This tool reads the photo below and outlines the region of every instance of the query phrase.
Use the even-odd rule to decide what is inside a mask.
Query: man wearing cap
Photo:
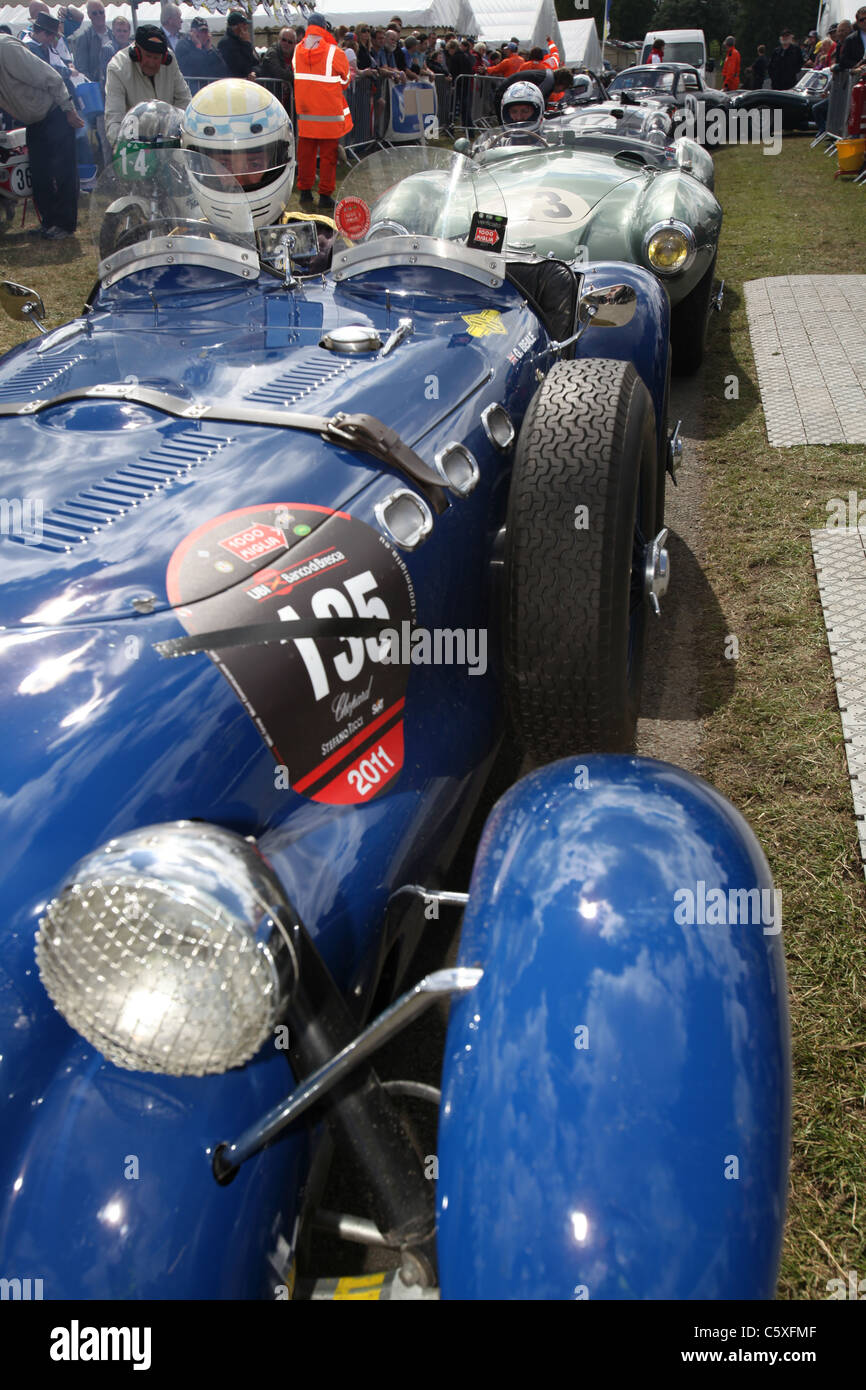
[[[228,71],[219,52],[213,47],[207,19],[197,15],[191,20],[188,36],[183,36],[178,40],[175,52],[176,59],[181,71],[185,77],[208,81],[229,77]]]
[[[85,125],[77,112],[61,75],[10,35],[0,34],[0,106],[25,127],[34,200],[41,219],[40,234],[49,239],[59,239],[73,235],[77,224],[78,180],[74,133]]]
[[[54,60],[53,53],[60,37],[60,20],[47,12],[35,14],[31,29],[30,37],[24,40],[25,47],[43,61],[56,69],[62,77],[74,105],[78,107],[75,94],[75,88],[67,66],[60,60]]]
[[[509,53],[502,61],[488,68],[486,76],[508,77],[521,69],[524,65],[524,61],[518,54],[516,44],[512,43],[508,45]]]
[[[132,47],[117,53],[109,62],[106,72],[105,124],[108,139],[113,147],[116,143],[125,113],[140,102],[162,100],[183,111],[191,99],[189,89],[172,54],[162,29],[152,24],[141,24],[136,30]]]
[[[64,38],[64,31],[62,27],[58,33],[57,42],[50,51],[50,64],[63,74],[68,71],[72,74],[76,73],[72,53]],[[45,14],[50,13],[48,5],[42,0],[30,0],[28,9],[31,21],[35,20],[40,13]],[[24,43],[32,34],[32,23],[30,29],[18,34],[19,39]],[[62,26],[64,22],[64,7],[58,10],[57,17]],[[84,16],[75,11],[80,16],[72,26],[73,31],[81,22]]]
[[[319,161],[319,209],[333,210],[339,140],[354,127],[346,102],[345,91],[349,81],[349,67],[346,55],[337,45],[327,19],[317,12],[310,16],[304,39],[296,48],[293,59],[297,136],[298,188],[302,205],[312,204],[317,154]]]
[[[729,36],[724,39],[725,56],[722,71],[722,90],[733,92],[739,90],[740,82],[741,56],[735,46],[735,36]]]
[[[250,27],[247,15],[240,10],[232,10],[227,17],[225,35],[218,45],[219,52],[228,70],[229,76],[253,80],[258,66],[258,58],[252,44]]]
[[[803,54],[799,46],[793,42],[794,35],[790,28],[781,31],[779,45],[772,53],[769,63],[769,76],[774,90],[787,90],[794,87],[797,77],[803,65]]]

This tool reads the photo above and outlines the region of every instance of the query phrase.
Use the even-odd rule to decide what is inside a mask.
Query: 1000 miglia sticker
[[[194,635],[263,622],[285,621],[288,639],[293,621],[315,618],[375,618],[391,629],[415,618],[415,595],[405,563],[383,535],[349,514],[310,504],[271,504],[249,507],[214,518],[185,538],[173,553],[167,572],[168,598],[187,632]],[[306,637],[284,642],[235,647],[208,653],[243,702],[278,764],[287,767],[291,788],[308,799],[331,804],[359,804],[372,800],[392,786],[404,763],[404,711],[408,666],[383,662],[379,637]]]

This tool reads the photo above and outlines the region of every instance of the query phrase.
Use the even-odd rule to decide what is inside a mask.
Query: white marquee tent
[[[257,5],[254,14],[254,27],[258,30],[272,29],[286,23],[305,22],[303,11],[299,7],[277,0],[274,6]],[[197,12],[207,19],[211,33],[222,34],[226,26],[227,4],[225,14],[219,12],[214,4],[209,8],[200,3],[182,3],[183,29],[188,30],[190,21]],[[30,17],[26,4],[8,5],[0,4],[0,23],[8,24],[14,36],[30,26]],[[153,0],[143,0],[136,9],[138,23],[159,23],[161,5]],[[105,7],[108,26],[118,15],[132,20],[131,4],[106,3]],[[76,0],[76,7],[84,12],[86,0]],[[50,11],[56,14],[58,6],[49,4]],[[385,18],[389,19],[395,12],[392,7]],[[354,15],[357,20],[358,9],[356,4]]]
[[[562,54],[564,64],[586,67],[596,71],[600,70],[602,65],[602,50],[594,20],[590,18],[582,20],[562,21],[559,26],[564,46]]]
[[[544,46],[548,33],[562,49],[562,37],[552,0],[431,0],[427,3],[404,3],[400,0],[389,0],[386,7],[381,1],[349,0],[322,1],[321,8],[335,27],[342,24],[353,26],[362,18],[375,25],[385,25],[396,12],[406,27],[453,27],[457,33],[473,35],[490,43],[499,44],[515,35],[526,46]],[[285,0],[273,0],[272,4],[257,3],[254,13],[254,29],[262,31],[286,23],[303,22],[313,7],[308,3],[301,8]],[[212,33],[221,34],[225,28],[226,15],[217,9],[216,0],[207,5],[198,0],[194,3],[181,3],[184,31],[195,12],[206,16]],[[26,4],[0,4],[0,23],[8,24],[14,35],[29,27],[30,19]],[[159,22],[161,5],[154,0],[144,0],[137,7],[137,22]],[[108,25],[119,15],[131,19],[131,5],[107,3],[106,12]],[[594,24],[590,21],[573,21],[571,29]],[[77,0],[77,7],[84,11],[86,0]],[[58,6],[49,5],[51,12],[56,13]],[[228,10],[227,0],[222,0],[223,9]]]
[[[352,27],[363,19],[375,27],[386,27],[390,19],[398,14],[405,28],[420,30],[433,27],[452,27],[458,32],[472,33],[472,7],[468,0],[432,0],[428,3],[416,3],[404,4],[397,0],[384,4],[379,0],[372,0],[371,4],[360,0],[350,3],[346,0],[336,0],[335,4],[321,0],[321,10],[334,26],[345,25]]]
[[[528,47],[537,46],[546,49],[546,39],[548,35],[556,42],[561,52],[563,46],[559,23],[556,16],[553,0],[470,0],[470,7],[475,22],[466,27],[466,32],[476,34],[478,38],[489,44],[498,45],[515,36]]]
[[[820,5],[819,17],[816,26],[820,35],[824,36],[831,25],[845,19],[853,20],[857,6],[851,3],[851,0],[824,0]]]

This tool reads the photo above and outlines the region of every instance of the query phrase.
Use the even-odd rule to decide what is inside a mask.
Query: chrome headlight
[[[179,1075],[220,1073],[249,1061],[272,1032],[296,978],[296,959],[289,930],[292,912],[276,878],[252,844],[239,835],[210,825],[184,821],[144,828],[116,838],[79,863],[40,921],[36,942],[37,963],[45,989],[66,1021],[111,1062],[128,1069]]]
[[[678,273],[688,268],[694,259],[696,252],[696,244],[693,232],[686,224],[672,220],[659,223],[650,228],[644,239],[643,250],[647,262],[656,273],[663,275]]]

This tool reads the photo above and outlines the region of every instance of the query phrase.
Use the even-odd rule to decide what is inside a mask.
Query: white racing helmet
[[[501,113],[502,126],[511,131],[528,132],[538,132],[542,127],[545,105],[544,98],[538,86],[530,82],[517,82],[508,88],[502,100]],[[528,106],[533,110],[531,116],[517,119],[513,108]]]
[[[239,232],[248,228],[250,216],[256,229],[277,222],[289,200],[294,177],[294,137],[288,114],[277,97],[262,86],[244,79],[228,78],[208,84],[194,96],[184,112],[181,125],[182,146],[200,153],[233,175],[223,183],[212,175],[189,174],[202,208],[210,220]]]

